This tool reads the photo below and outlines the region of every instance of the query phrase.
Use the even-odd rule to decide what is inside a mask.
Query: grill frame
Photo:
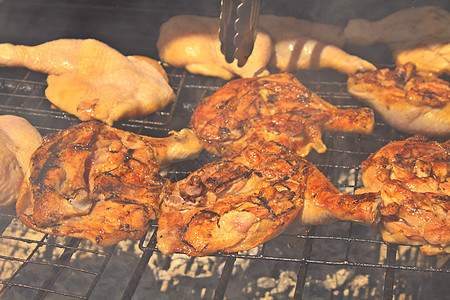
[[[372,296],[368,287],[366,298],[373,296],[385,299],[397,298],[403,295],[415,300],[423,297],[430,288],[417,287],[408,292],[399,280],[405,273],[423,279],[424,284],[436,283],[436,289],[445,295],[450,289],[437,285],[450,277],[449,262],[443,263],[435,257],[422,257],[416,247],[384,243],[377,234],[360,225],[339,222],[331,227],[308,227],[301,233],[284,233],[253,251],[229,254],[217,254],[212,257],[221,262],[211,279],[216,287],[205,292],[194,291],[194,295],[215,299],[234,298],[236,287],[242,287],[239,282],[260,265],[267,264],[271,272],[278,267],[292,269],[295,274],[295,286],[290,285],[290,293],[274,294],[281,299],[286,295],[294,299],[309,298],[314,291],[312,278],[317,274],[332,275],[343,269],[375,279],[368,286],[376,290]],[[123,245],[139,249],[131,254],[135,264],[120,285],[119,292],[122,299],[138,298],[149,275],[148,267],[152,260],[174,262],[175,256],[163,259],[156,247],[157,224],[153,223],[146,238],[136,242],[122,242],[115,246],[103,248],[96,247],[88,242],[69,238],[55,238],[45,234],[37,234],[30,238],[24,235],[30,232],[18,220],[12,208],[0,209],[0,246],[9,251],[20,249],[19,245],[35,245],[26,250],[25,257],[0,252],[0,263],[9,263],[18,265],[9,278],[0,277],[0,298],[7,298],[15,292],[38,299],[57,297],[63,298],[88,299],[95,295],[114,260],[124,255]],[[157,58],[155,43],[160,23],[174,15],[187,13],[217,16],[220,3],[209,5],[210,1],[136,1],[76,0],[70,1],[44,0],[4,1],[0,5],[0,23],[12,22],[11,30],[0,33],[2,40],[13,43],[35,44],[62,37],[98,38],[125,54],[138,54]],[[57,110],[53,110],[44,95],[46,75],[19,68],[0,68],[0,114],[13,114],[26,118],[44,135],[61,130],[79,122],[77,118]],[[404,139],[405,135],[387,126],[377,115],[375,133],[371,136],[336,133],[325,133],[323,139],[329,150],[323,154],[312,153],[308,157],[340,190],[352,192],[361,186],[359,164],[373,151],[390,141]],[[189,117],[199,100],[211,94],[224,84],[224,80],[193,75],[182,70],[165,66],[170,83],[177,95],[176,101],[164,110],[146,117],[117,122],[115,127],[141,134],[155,136],[166,136],[170,130],[178,130],[188,125]],[[325,70],[315,71],[300,71],[295,74],[300,81],[324,99],[341,108],[354,108],[364,106],[346,94],[345,76]],[[167,169],[167,177],[174,181],[185,177],[188,173],[215,158],[204,152],[194,162],[174,164]],[[298,17],[320,18],[327,14],[319,9],[329,1],[301,1],[305,10],[298,13]],[[91,276],[82,291],[66,290],[59,285],[59,279],[69,280],[82,274]],[[382,67],[393,65],[387,58],[387,50],[381,46],[375,46],[367,59]],[[341,0],[343,4],[353,3],[353,8],[346,12],[347,17],[364,16],[377,19],[380,13],[365,12],[367,8],[352,1]],[[330,288],[329,295],[316,295],[317,299],[350,299],[356,296],[346,295],[345,284]],[[290,13],[295,1],[263,1],[262,10],[267,12],[284,5]],[[32,267],[44,278],[40,282],[21,275]],[[79,267],[76,263],[83,263],[87,254],[96,262],[95,267]],[[420,1],[398,1],[391,9],[416,5]],[[357,249],[373,254],[366,260],[359,256]],[[252,267],[242,274],[237,273],[245,262]],[[339,257],[334,257],[333,247],[339,247]],[[35,28],[26,27],[30,21],[37,21]],[[150,21],[152,28],[145,28],[149,18],[157,18]],[[429,1],[431,5],[446,1]],[[201,277],[193,278],[198,282],[205,280]],[[62,22],[67,26],[57,27],[58,22]],[[261,293],[267,292],[267,288],[260,288]],[[39,35],[35,35],[38,30],[45,30]],[[161,295],[174,295],[167,291]],[[163,263],[159,268],[168,269]],[[83,23],[84,27],[72,27]],[[330,253],[322,250],[329,247]],[[373,256],[378,251],[382,256]],[[156,287],[163,289],[159,282]],[[370,4],[376,1],[366,0]],[[342,179],[343,174],[349,175]]]

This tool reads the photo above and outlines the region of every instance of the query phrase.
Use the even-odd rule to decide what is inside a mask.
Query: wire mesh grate
[[[144,299],[151,293],[155,298],[236,299],[262,298],[273,299],[371,299],[375,298],[402,299],[438,298],[449,293],[448,281],[450,270],[449,262],[444,258],[422,256],[417,247],[389,244],[382,241],[379,232],[370,227],[342,222],[326,226],[294,228],[286,231],[276,238],[250,251],[193,258],[182,255],[163,256],[156,247],[157,224],[152,224],[146,237],[139,242],[123,241],[113,247],[99,248],[86,241],[52,236],[35,232],[21,224],[12,208],[0,209],[0,299],[28,298],[98,299],[105,295],[125,299]],[[5,30],[0,33],[0,40],[20,44],[35,44],[62,37],[94,37],[107,43],[126,54],[136,54],[157,57],[156,40],[160,24],[173,15],[190,13],[217,16],[220,3],[203,0],[168,1],[78,0],[68,1],[45,0],[7,1],[0,1],[0,22]],[[375,132],[370,136],[326,132],[322,138],[329,149],[323,154],[311,153],[308,157],[342,192],[353,192],[361,186],[360,163],[377,149],[391,141],[406,138],[403,134],[389,127],[377,115]],[[52,108],[45,97],[46,75],[19,68],[0,68],[0,114],[13,114],[26,118],[44,135],[61,130],[79,122],[75,117]],[[145,117],[117,122],[116,127],[144,135],[165,136],[171,130],[178,130],[188,125],[189,119],[199,100],[211,95],[226,82],[220,79],[197,76],[182,70],[165,66],[171,84],[177,96],[177,100],[163,111]],[[341,108],[355,108],[363,105],[346,94],[346,77],[329,70],[296,72],[301,82],[331,103]],[[323,17],[330,13],[327,1],[300,1],[303,9],[293,9],[298,6],[293,0],[271,1],[262,2],[263,11],[287,9],[279,14],[292,14],[311,19]],[[215,159],[213,155],[204,152],[195,161],[173,164],[166,171],[167,177],[173,181],[181,179],[194,170]],[[353,7],[342,11],[342,17],[368,16],[375,19],[381,13],[377,11],[371,16],[364,5],[347,0],[340,0],[340,7]],[[375,48],[371,58],[381,66],[391,65],[392,61],[386,59],[386,49]],[[382,1],[388,9],[415,5],[417,1]],[[335,15],[329,21],[342,25]],[[430,4],[439,4],[443,1],[429,1]],[[376,1],[366,0],[368,6]]]

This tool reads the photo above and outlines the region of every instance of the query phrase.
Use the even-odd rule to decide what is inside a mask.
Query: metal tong
[[[219,29],[219,38],[221,45],[221,51],[224,55],[228,63],[232,63],[236,58],[239,67],[244,66],[253,50],[254,44],[256,37],[259,14],[260,6],[260,0],[221,0],[220,26]]]

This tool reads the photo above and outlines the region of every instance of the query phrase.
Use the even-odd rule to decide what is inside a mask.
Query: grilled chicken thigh
[[[159,195],[161,188],[169,182],[158,173],[161,164],[166,164],[172,161],[188,159],[199,153],[202,148],[197,138],[187,128],[166,138],[151,138],[113,128],[96,121],[91,121],[73,126],[67,129],[46,137],[41,147],[33,154],[31,168],[22,186],[16,208],[20,220],[26,225],[38,231],[57,235],[88,239],[100,245],[109,245],[124,239],[139,239],[147,233],[149,222],[159,216]]]
[[[47,78],[48,87],[45,92],[48,99],[58,108],[76,116],[82,121],[99,120],[111,125],[117,120],[127,118],[146,115],[162,109],[176,97],[169,84],[165,70],[154,60],[140,56],[124,56],[104,43],[91,39],[61,39],[34,46],[26,46],[7,44],[0,44],[0,66],[19,67],[25,67],[32,70],[49,74]]]
[[[347,86],[350,94],[374,108],[385,120],[388,124],[397,129],[408,133],[417,134],[422,134],[430,136],[448,136],[450,132],[450,83],[433,76],[421,76],[417,74],[414,64],[409,63],[405,65],[399,66],[394,70],[385,69],[373,71],[360,72],[349,77]]]
[[[365,187],[357,191],[359,193],[380,191],[382,202],[380,209],[381,220],[380,225],[383,238],[388,242],[420,245],[423,254],[431,255],[450,252],[450,142],[440,143],[429,140],[422,136],[415,136],[403,141],[392,142],[370,156],[362,165],[362,180]]]
[[[196,108],[191,119],[191,128],[205,143],[205,148],[212,153],[223,156],[237,154],[248,145],[262,141],[275,141],[286,146],[298,155],[305,156],[313,149],[320,153],[324,152],[326,148],[321,139],[321,130],[353,132],[367,134],[371,133],[374,125],[374,116],[372,110],[368,108],[342,110],[335,107],[320,98],[314,93],[305,87],[292,74],[284,73],[254,78],[238,79],[229,82],[212,95],[204,99]]]
[[[30,163],[30,159],[34,151],[39,147],[42,142],[42,137],[38,130],[29,123],[26,119],[12,115],[1,115],[0,118],[0,206],[4,206],[9,205],[15,202],[18,196],[20,188],[23,178],[27,171]]]
[[[274,41],[274,53],[270,62],[270,65],[282,71],[286,71],[290,72],[302,69],[315,69],[330,68],[345,74],[352,74],[359,70],[374,70],[377,68],[369,62],[356,56],[347,53],[334,44],[340,45],[338,31],[334,26],[314,23],[287,17],[279,17],[262,15],[259,24],[267,31]],[[306,28],[311,27],[317,30],[310,32],[304,32],[299,29],[302,25],[301,21],[306,22]],[[330,36],[334,31],[334,41]]]
[[[219,77],[223,79],[228,80],[235,76],[246,77],[250,77],[269,74],[266,68],[272,54],[272,42],[270,36],[263,30],[258,30],[253,51],[246,63],[243,67],[239,67],[236,60],[232,63],[228,63],[225,58],[220,49],[219,32],[219,19],[192,15],[180,15],[171,18],[161,26],[157,44],[159,55],[161,60],[175,67],[182,68],[186,68],[190,73]]]
[[[163,187],[161,195],[161,215],[158,221],[158,233],[157,246],[163,254],[182,253],[193,256],[209,255],[219,251],[230,252],[249,250],[281,233],[296,217],[302,221],[320,224],[340,219],[372,224],[376,217],[378,201],[376,194],[355,196],[340,193],[314,166],[305,159],[292,153],[285,147],[274,142],[252,144],[237,155],[212,162],[193,172],[187,178]]]

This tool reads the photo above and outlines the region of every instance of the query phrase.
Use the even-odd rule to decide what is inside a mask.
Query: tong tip
[[[259,12],[260,0],[222,0],[221,4],[221,8],[219,32],[219,39],[221,43],[221,51],[224,55],[227,62],[231,63],[236,59],[239,67],[243,67],[246,63],[253,50],[254,45],[256,38],[257,27]]]

